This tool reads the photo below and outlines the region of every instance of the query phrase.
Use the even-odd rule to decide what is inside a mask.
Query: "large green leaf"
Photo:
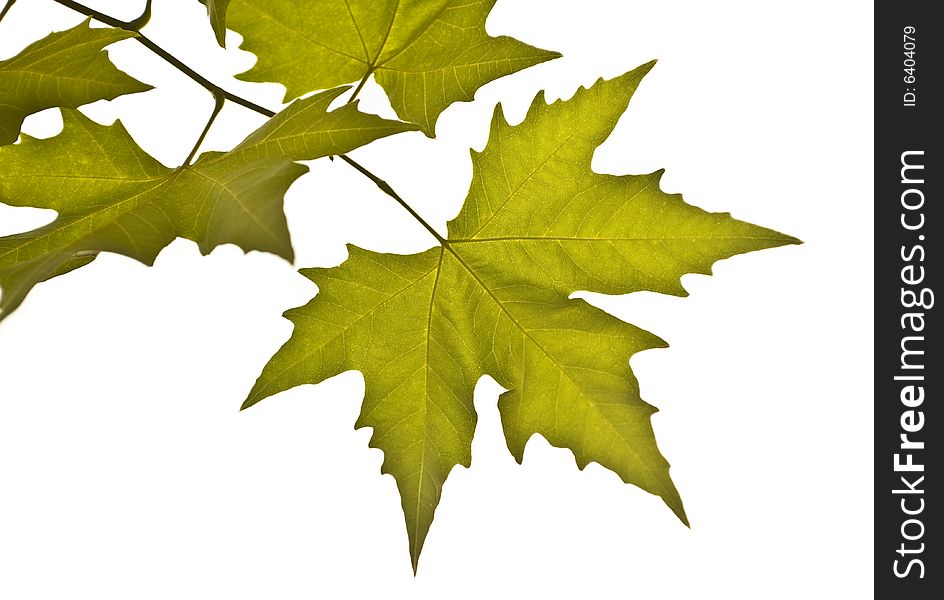
[[[507,36],[491,37],[485,31],[485,21],[496,0],[316,0],[309,2],[291,2],[287,0],[231,0],[226,18],[229,26],[245,37],[243,47],[257,55],[259,61],[243,78],[253,81],[282,83],[286,88],[286,98],[294,98],[311,91],[357,81],[373,73],[387,94],[393,108],[402,119],[418,124],[427,135],[433,137],[437,117],[453,102],[471,100],[479,87],[493,80],[559,56],[556,52],[537,49]]]
[[[178,236],[196,241],[204,254],[221,244],[232,243],[247,251],[267,251],[292,261],[293,253],[282,207],[285,190],[308,168],[293,162],[344,153],[379,138],[416,127],[359,112],[354,102],[328,113],[329,103],[347,89],[339,87],[299,101],[271,119],[230,152],[204,154],[195,164],[175,169],[166,168],[139,148],[120,123],[102,127],[75,110],[63,110],[64,131],[56,137],[40,141],[25,135],[21,144],[0,148],[0,201],[10,205],[55,209],[59,217],[50,224],[29,232],[0,238],[0,320],[8,315],[37,283],[87,264],[101,251],[116,252],[151,265],[160,250]]]
[[[619,77],[578,91],[572,99],[547,105],[539,94],[522,125],[511,127],[497,109],[488,145],[482,153],[473,153],[474,176],[469,196],[440,247],[412,256],[381,254],[350,247],[350,258],[338,268],[302,270],[320,289],[310,304],[285,313],[295,326],[294,334],[266,366],[243,407],[296,385],[316,383],[349,369],[363,371],[367,390],[358,425],[374,427],[371,445],[385,451],[384,471],[395,476],[401,493],[414,569],[447,476],[454,464],[468,465],[476,418],[471,398],[478,377],[488,373],[507,389],[498,403],[509,449],[520,462],[528,438],[539,432],[553,445],[572,449],[580,468],[593,461],[616,472],[625,481],[659,496],[685,522],[684,508],[654,439],[649,417],[657,410],[643,401],[627,360],[637,351],[666,346],[659,338],[569,296],[576,290],[619,293],[647,290],[683,295],[679,279],[684,273],[709,273],[712,262],[736,254],[798,242],[794,238],[689,205],[658,188],[659,174],[626,176],[598,175],[590,169],[593,152],[609,135],[651,63]]]
[[[18,137],[22,123],[26,116],[45,109],[55,107],[73,108],[102,99],[113,99],[121,95],[146,91],[152,88],[128,76],[114,67],[103,50],[105,46],[135,36],[131,32],[115,29],[92,29],[87,21],[69,30],[54,33],[29,46],[16,56],[0,63],[0,145],[12,144]]]

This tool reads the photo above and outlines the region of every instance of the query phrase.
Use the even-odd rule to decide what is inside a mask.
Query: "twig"
[[[130,22],[120,20],[71,0],[54,0],[58,3],[110,26],[137,33],[135,39],[150,50],[194,81],[216,96],[221,95],[226,99],[268,117],[274,116],[276,112],[263,107],[226,90],[220,86],[208,80],[143,34],[138,30],[144,25],[138,25],[139,21],[146,21],[150,14],[150,1],[141,16]]]

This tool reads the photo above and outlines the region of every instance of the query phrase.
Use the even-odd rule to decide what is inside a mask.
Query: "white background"
[[[748,1],[500,1],[488,22],[488,31],[563,52],[564,58],[490,84],[471,102],[445,111],[435,141],[413,132],[377,142],[353,156],[384,177],[440,230],[460,207],[472,173],[467,148],[484,146],[493,105],[500,100],[515,122],[540,88],[552,99],[659,57],[611,139],[595,154],[594,169],[604,173],[642,173],[665,167],[664,188],[698,205],[795,235],[807,243],[718,262],[713,277],[686,275],[687,299],[648,294],[591,298],[600,306],[664,337],[672,348],[645,352],[631,360],[647,400],[661,408],[654,427],[692,521],[689,531],[661,502],[595,465],[580,473],[570,453],[535,437],[519,467],[504,446],[496,404],[499,387],[486,377],[474,398],[480,416],[470,469],[456,468],[448,482],[414,580],[395,482],[379,473],[382,454],[367,448],[369,430],[352,431],[364,387],[359,372],[287,392],[240,414],[237,409],[264,363],[291,332],[280,312],[309,300],[315,290],[280,258],[223,247],[202,258],[193,243],[179,240],[162,253],[153,269],[116,255],[36,288],[21,308],[0,326],[0,598],[26,599],[389,598],[724,598],[728,599],[863,598],[871,595],[872,370],[872,9],[870,3],[799,1],[784,6]],[[322,160],[288,192],[286,207],[300,266],[339,264],[347,241],[379,251],[411,252],[430,247],[432,241],[406,213],[346,165]],[[119,116],[142,146],[171,167],[183,160],[211,108],[209,95],[131,40],[112,47],[113,61],[157,90],[86,108],[91,117],[106,123]],[[282,88],[231,79],[254,62],[229,32],[227,52],[215,46],[202,6],[194,0],[158,0],[147,34],[210,78],[269,107],[278,107]],[[0,59],[49,32],[76,24],[81,18],[48,0],[20,0],[0,27]],[[229,105],[205,146],[225,150],[262,121],[247,110]],[[52,219],[52,212],[0,207],[0,235],[26,230]],[[26,131],[49,137],[61,126],[55,110],[29,119]],[[95,1],[88,4],[122,18],[133,18],[143,2]],[[365,89],[363,109],[390,114],[381,91]]]

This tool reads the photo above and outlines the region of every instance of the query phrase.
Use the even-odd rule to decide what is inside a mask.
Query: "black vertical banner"
[[[940,562],[942,496],[930,489],[942,489],[941,453],[944,437],[940,405],[944,391],[944,361],[939,350],[942,335],[940,302],[944,302],[941,253],[944,223],[940,206],[942,202],[941,138],[944,134],[944,99],[940,92],[944,66],[940,56],[944,21],[931,15],[940,6],[936,2],[879,0],[876,5],[875,38],[875,441],[875,598],[918,600],[944,597],[944,566]]]

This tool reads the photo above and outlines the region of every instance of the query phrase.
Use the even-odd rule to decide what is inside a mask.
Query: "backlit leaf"
[[[26,48],[16,56],[0,63],[0,145],[12,144],[18,137],[22,123],[26,116],[51,107],[73,108],[102,99],[111,100],[121,95],[146,91],[152,88],[132,78],[114,67],[103,50],[105,46],[135,36],[130,32],[114,29],[92,29],[87,21],[69,30],[54,33]]]
[[[367,390],[357,426],[373,427],[371,445],[385,451],[383,471],[396,477],[406,521],[414,569],[449,472],[457,464],[468,466],[476,417],[472,401],[474,385],[482,375],[489,374],[507,389],[498,403],[509,450],[521,462],[528,438],[539,433],[555,446],[571,449],[580,468],[595,461],[642,489],[661,497],[682,522],[687,522],[682,502],[669,474],[669,464],[657,448],[649,417],[657,410],[643,400],[628,361],[635,352],[666,346],[661,339],[569,295],[579,290],[619,294],[644,290],[684,295],[679,279],[685,273],[710,273],[712,263],[732,255],[794,243],[794,238],[686,204],[679,195],[660,191],[660,173],[634,176],[601,175],[590,170],[593,151],[608,137],[643,76],[652,68],[651,62],[621,76],[578,91],[570,100],[546,104],[539,94],[522,125],[510,126],[497,108],[487,148],[473,155],[474,175],[467,199],[441,246],[412,256],[381,254],[349,246],[350,258],[339,267],[302,270],[320,288],[314,300],[285,314],[295,324],[294,334],[264,369],[243,407],[298,385],[317,383],[352,368],[363,372]]]
[[[258,62],[243,78],[250,81],[282,83],[286,88],[286,98],[291,99],[311,91],[358,81],[372,73],[386,92],[393,108],[401,118],[418,125],[432,138],[438,116],[453,102],[471,100],[478,88],[493,80],[559,56],[556,52],[537,49],[507,36],[491,37],[485,31],[485,21],[496,0],[316,0],[309,2],[291,2],[287,0],[230,0],[226,18],[228,26],[244,36],[243,48],[257,54]]]
[[[205,153],[194,165],[173,169],[163,166],[140,149],[120,123],[103,127],[74,110],[63,110],[64,130],[60,135],[43,141],[25,136],[21,144],[0,148],[0,201],[10,205],[55,209],[59,216],[54,222],[30,232],[0,238],[0,320],[11,313],[35,284],[89,263],[99,251],[116,252],[150,265],[162,249],[177,237],[192,239],[205,254],[218,245],[232,243],[245,250],[266,251],[293,261],[293,252],[282,208],[285,190],[308,169],[294,162],[344,153],[376,139],[416,127],[359,112],[353,103],[328,113],[328,105],[347,88],[337,88],[297,101],[263,125],[229,153]]]

